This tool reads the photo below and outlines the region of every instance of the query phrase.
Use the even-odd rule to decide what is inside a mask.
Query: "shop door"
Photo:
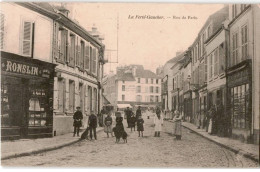
[[[22,129],[24,123],[25,109],[25,90],[24,84],[23,84],[21,79],[17,78],[9,77],[7,78],[3,78],[2,81],[2,111],[1,121],[2,129],[3,130],[6,128],[10,128],[1,134],[4,137],[22,137],[23,135],[21,128]]]

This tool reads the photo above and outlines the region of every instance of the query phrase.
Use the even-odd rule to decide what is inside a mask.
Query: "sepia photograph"
[[[260,64],[260,2],[232,3],[203,3],[160,2],[70,1],[38,1],[0,1],[0,45],[1,67],[1,168],[80,168],[150,168],[246,168],[255,169],[260,167],[259,158]]]

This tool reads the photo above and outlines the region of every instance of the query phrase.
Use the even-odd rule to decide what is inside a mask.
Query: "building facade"
[[[238,138],[244,141],[259,143],[259,51],[256,50],[259,46],[259,41],[257,40],[259,37],[259,19],[260,17],[258,5],[237,4],[229,5],[229,21],[230,19],[229,27],[230,45],[229,43],[230,50],[229,59],[227,62],[227,70],[228,104],[229,114],[231,115],[232,135],[233,137]]]
[[[51,63],[52,55],[52,48],[51,44],[52,40],[52,19],[24,7],[16,3],[1,3],[1,9],[0,13],[1,21],[1,35],[0,39],[1,59],[1,139],[8,139],[44,137],[51,137],[53,129],[53,97],[54,71],[55,65]]]

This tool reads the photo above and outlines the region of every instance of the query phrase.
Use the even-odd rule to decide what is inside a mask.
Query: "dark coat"
[[[105,118],[105,125],[108,126],[112,125],[112,117],[108,116]]]
[[[137,120],[139,116],[142,116],[141,109],[137,109],[136,114],[136,118]]]
[[[130,109],[126,109],[125,113],[128,120],[129,119],[130,119],[133,113]]]
[[[135,116],[132,116],[130,119],[130,124],[129,122],[130,126],[128,127],[135,127],[136,120]]]
[[[81,121],[83,118],[82,112],[80,111],[76,111],[73,116],[74,121],[73,124],[74,127],[81,127],[82,125],[82,121]]]
[[[144,121],[143,119],[137,119],[137,131],[144,131],[144,129],[143,125]]]
[[[93,128],[97,128],[97,117],[93,114],[89,116],[89,122],[88,120],[89,126],[89,127]]]

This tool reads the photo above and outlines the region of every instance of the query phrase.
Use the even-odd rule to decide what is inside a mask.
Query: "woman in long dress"
[[[208,133],[211,134],[212,134],[212,107],[209,111],[208,120],[209,120]]]
[[[181,140],[182,133],[181,126],[181,117],[180,113],[176,110],[175,112],[174,123],[175,124],[174,127],[174,135],[175,135],[177,140]]]
[[[155,132],[154,138],[155,137],[160,137],[160,132],[162,131],[163,119],[162,115],[161,114],[161,109],[160,111],[159,107],[157,107],[156,114],[154,118]]]

